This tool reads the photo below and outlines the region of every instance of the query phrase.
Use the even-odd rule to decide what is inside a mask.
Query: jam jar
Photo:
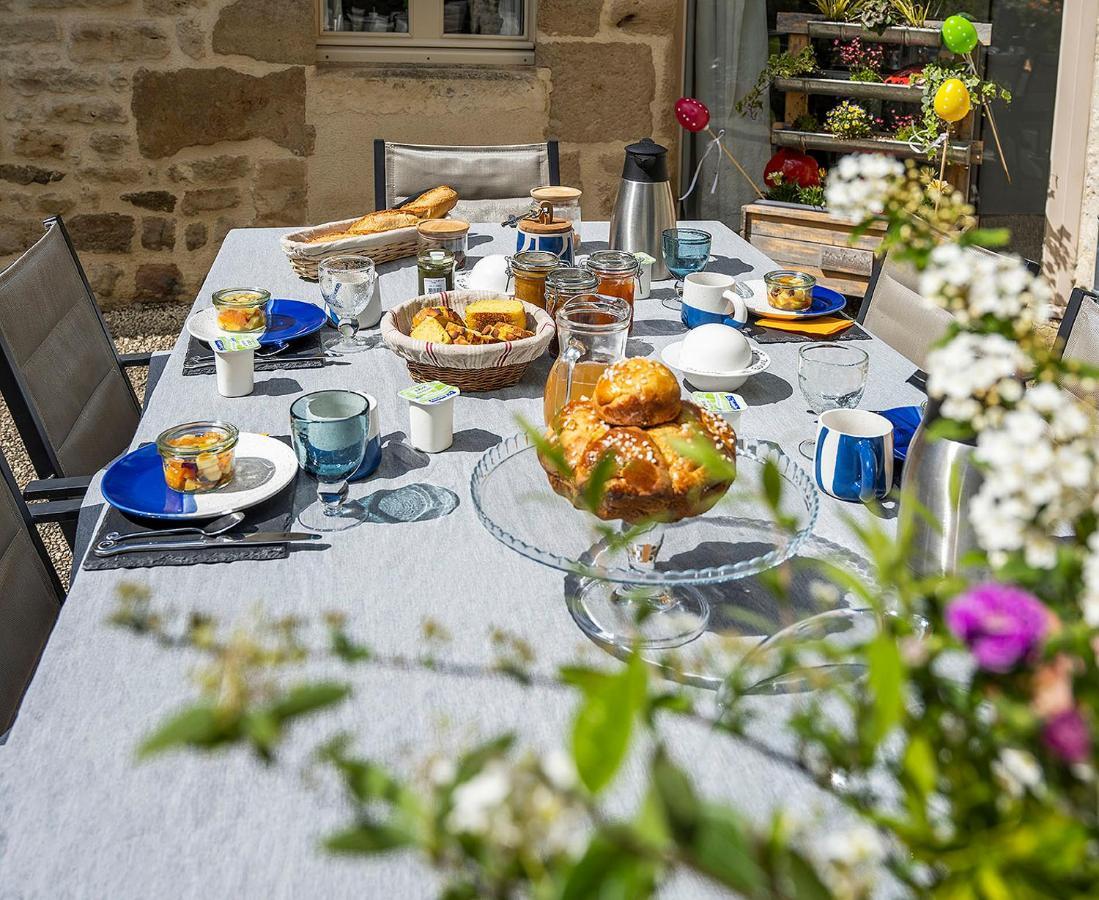
[[[633,254],[622,250],[602,250],[591,253],[584,266],[598,277],[598,287],[597,294],[618,297],[626,301],[632,309],[636,294],[641,265]]]
[[[444,249],[454,254],[455,270],[460,271],[465,268],[468,250],[470,224],[461,219],[431,219],[420,222],[417,226],[419,250]]]
[[[420,295],[430,294],[454,290],[454,281],[455,259],[454,254],[449,250],[439,248],[435,249],[424,248],[419,250],[417,258],[418,270],[418,289]]]
[[[546,279],[549,274],[560,266],[560,259],[552,253],[545,251],[532,250],[519,252],[508,259],[508,270],[509,280],[515,280],[512,292],[516,299],[528,302],[541,308],[546,309]]]
[[[546,279],[545,288],[546,309],[552,318],[571,298],[582,295],[595,294],[598,286],[598,277],[587,269],[575,267],[560,267],[550,272]],[[556,333],[550,344],[550,353],[556,353],[558,346]]]

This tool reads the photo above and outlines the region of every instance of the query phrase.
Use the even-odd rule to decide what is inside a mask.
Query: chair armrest
[[[150,364],[152,356],[152,352],[141,352],[139,353],[130,353],[120,355],[119,359],[123,369],[146,366]]]
[[[82,499],[71,499],[31,504],[27,507],[32,521],[36,524],[57,523],[75,523],[79,516]]]
[[[28,501],[43,500],[58,500],[74,498],[82,498],[86,493],[91,481],[92,476],[80,476],[65,478],[54,478],[31,481],[23,491],[23,498]]]

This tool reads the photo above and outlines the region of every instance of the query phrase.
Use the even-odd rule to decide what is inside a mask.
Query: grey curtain
[[[754,83],[768,56],[767,3],[762,0],[688,0],[684,90],[710,107],[712,130],[726,129],[725,143],[757,183],[762,186],[763,169],[772,153],[769,134],[770,116],[767,107],[754,119],[737,116],[733,105]],[[681,205],[684,218],[720,220],[738,232],[741,227],[741,206],[757,198],[753,188],[716,148],[706,158],[692,194]],[[680,196],[684,193],[711,139],[705,131],[695,134],[684,132]],[[711,194],[714,172],[720,170],[716,191]]]

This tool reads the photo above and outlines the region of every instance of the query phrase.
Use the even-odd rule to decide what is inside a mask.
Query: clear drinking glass
[[[291,435],[300,468],[318,479],[318,502],[299,513],[298,522],[307,529],[323,532],[343,531],[364,522],[362,507],[345,503],[348,491],[347,480],[360,466],[364,458],[369,428],[369,402],[365,396],[356,392],[340,390],[327,390],[307,394],[297,399],[291,406]]]
[[[687,275],[704,269],[709,259],[711,249],[712,237],[710,233],[698,229],[682,228],[673,228],[662,231],[662,248],[664,261],[669,271],[676,277],[676,296],[662,301],[665,308],[678,309],[682,306],[682,283]]]
[[[320,263],[318,275],[321,292],[326,302],[338,320],[340,337],[331,339],[324,344],[327,351],[336,355],[344,355],[365,351],[370,346],[366,341],[356,336],[358,328],[358,317],[367,307],[373,295],[377,280],[374,264],[368,257],[344,255],[327,258]]]
[[[811,409],[817,416],[828,410],[844,408],[852,409],[857,407],[863,398],[869,369],[869,358],[865,351],[858,348],[836,343],[807,343],[800,347],[798,369],[799,385],[805,400]],[[798,449],[807,459],[815,459],[816,437],[801,442]]]

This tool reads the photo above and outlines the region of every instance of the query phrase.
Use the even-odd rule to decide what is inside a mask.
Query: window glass
[[[444,34],[453,34],[517,36],[524,34],[524,25],[523,0],[444,0]]]
[[[332,32],[408,33],[409,28],[409,0],[326,0],[325,6],[324,31]]]

